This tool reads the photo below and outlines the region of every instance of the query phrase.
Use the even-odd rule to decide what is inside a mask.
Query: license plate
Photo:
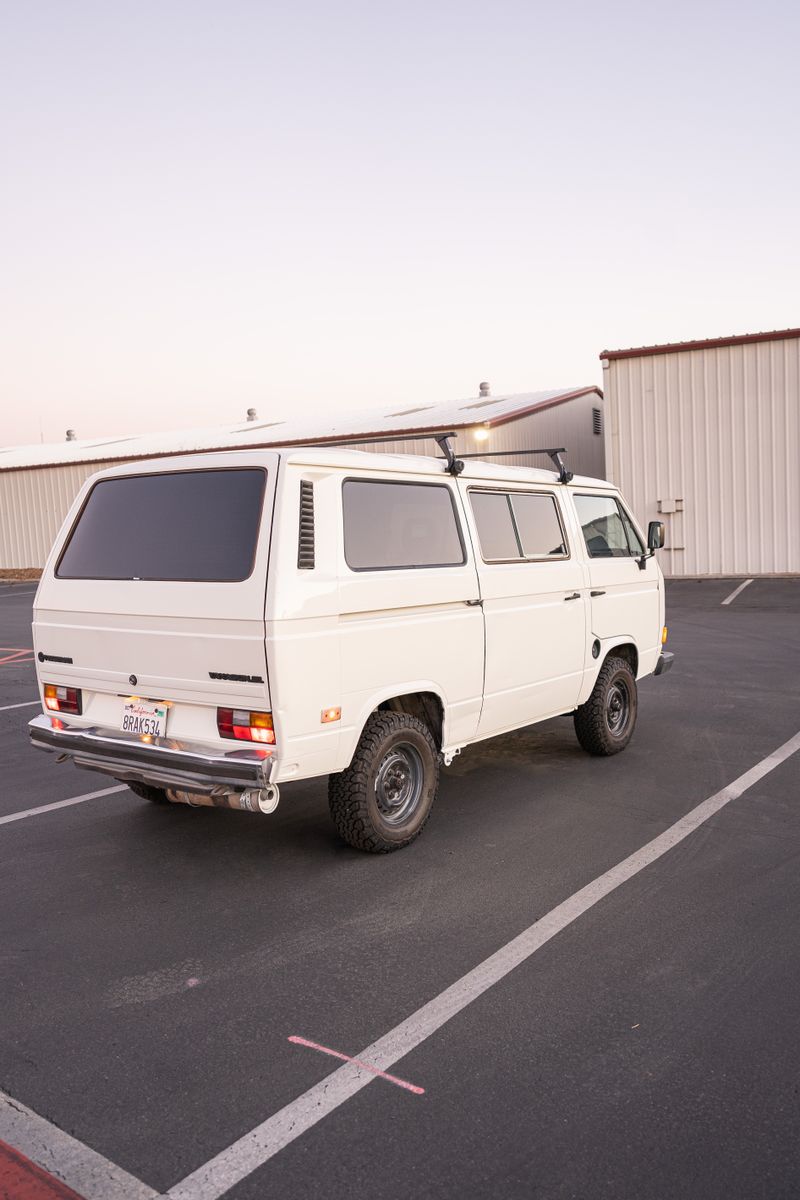
[[[155,737],[164,737],[167,715],[167,706],[162,703],[135,701],[124,705],[121,727],[122,731],[131,734]]]

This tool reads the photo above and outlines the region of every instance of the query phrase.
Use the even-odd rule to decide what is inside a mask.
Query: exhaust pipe
[[[216,794],[196,793],[175,789],[167,789],[166,794],[170,802],[185,804],[191,806],[210,806],[266,814],[270,814],[277,809],[280,797],[278,786],[271,783],[260,789],[248,789],[244,791]]]

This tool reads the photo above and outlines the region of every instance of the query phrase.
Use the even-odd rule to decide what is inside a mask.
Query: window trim
[[[468,564],[469,559],[461,521],[456,503],[454,490],[447,482],[407,479],[377,479],[370,476],[344,476],[341,483],[342,515],[341,523],[343,555],[348,570],[354,573],[362,574],[366,572],[379,573],[391,571],[417,571],[460,568]],[[347,483],[365,483],[378,485],[428,487],[446,490],[449,495],[456,530],[462,555],[461,562],[357,567],[351,565],[347,557],[347,544],[344,503],[344,489]]]
[[[471,485],[466,488],[469,499],[471,516],[475,525],[477,540],[482,562],[487,565],[521,565],[544,562],[566,562],[572,558],[571,544],[568,538],[564,517],[556,492],[547,490],[515,488],[511,487]],[[513,506],[509,499],[514,495],[540,495],[549,497],[553,502],[562,536],[562,543],[566,549],[566,554],[536,555],[527,556],[522,553],[522,540]],[[497,494],[506,496],[516,539],[521,553],[521,557],[511,558],[487,558],[484,554],[480,532],[471,499],[472,492],[480,494]]]
[[[143,471],[107,476],[95,481],[87,493],[65,539],[53,571],[53,578],[75,582],[103,582],[149,584],[174,583],[195,586],[206,584],[240,584],[252,579],[255,570],[262,533],[262,526],[269,479],[269,468],[256,464],[222,467],[195,467],[182,470],[176,469],[169,471]],[[92,495],[98,486],[119,479],[135,479],[169,475],[204,474],[236,471],[260,471],[264,477],[256,526],[256,534],[248,573],[240,578],[191,580],[170,578],[156,579],[139,579],[102,576],[68,576],[59,574],[62,561],[68,549],[74,534]]]
[[[580,497],[591,498],[602,498],[614,501],[620,514],[620,520],[628,549],[628,554],[592,554],[587,542],[576,503],[575,510],[588,559],[595,561],[602,561],[625,560],[629,559],[638,560],[647,550],[641,549],[635,552],[631,546],[628,530],[623,515],[627,519],[640,541],[642,547],[646,546],[645,541],[632,516],[623,503],[618,493],[586,492],[577,492],[573,493],[573,501]]]

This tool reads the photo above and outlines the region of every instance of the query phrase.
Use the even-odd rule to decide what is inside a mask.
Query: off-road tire
[[[574,714],[574,726],[579,743],[588,753],[598,756],[609,756],[624,750],[633,735],[636,722],[638,706],[637,688],[634,673],[628,661],[619,657],[609,657],[603,664],[590,697]],[[614,707],[621,698],[625,710],[624,718],[615,728]]]
[[[328,793],[330,812],[340,836],[354,848],[373,853],[387,853],[407,845],[418,836],[428,819],[439,785],[439,754],[429,728],[420,720],[406,713],[379,711],[372,714],[366,724],[350,766],[343,771],[329,776]],[[391,764],[392,754],[407,755],[413,770],[421,769],[419,798],[404,820],[401,808],[396,819],[379,808],[379,787],[385,788],[378,775]]]
[[[166,805],[170,803],[164,790],[153,787],[143,783],[128,781],[118,781],[126,784],[134,794],[155,804]]]

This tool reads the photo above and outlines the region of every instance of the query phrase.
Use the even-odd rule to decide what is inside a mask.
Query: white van
[[[448,460],[316,447],[203,454],[119,466],[88,479],[73,506],[44,570],[34,604],[33,634],[43,711],[29,726],[34,745],[129,784],[133,792],[157,803],[212,804],[269,813],[277,806],[279,784],[327,775],[330,810],[341,837],[359,849],[382,853],[408,844],[424,827],[437,791],[440,769],[467,745],[561,714],[573,713],[578,740],[591,754],[612,755],[628,745],[637,718],[637,679],[666,671],[663,578],[653,552],[663,544],[663,526],[653,521],[645,539],[612,484],[567,473],[462,461]]]

